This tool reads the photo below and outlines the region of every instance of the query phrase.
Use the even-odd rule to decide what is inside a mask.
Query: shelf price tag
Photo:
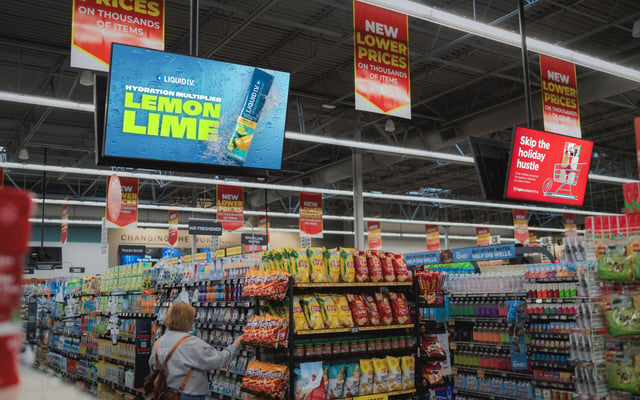
[[[351,329],[351,333],[357,333],[359,332],[359,328],[358,327],[354,327],[352,328]]]
[[[483,370],[478,370],[477,372],[477,376],[479,379],[483,379],[485,378],[485,374]]]

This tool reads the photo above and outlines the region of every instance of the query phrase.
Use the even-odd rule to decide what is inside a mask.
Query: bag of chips
[[[292,268],[290,253],[291,249],[287,248],[283,248],[281,254],[281,270],[286,272],[290,274],[294,274],[295,268]]]
[[[306,251],[309,258],[310,268],[310,277],[312,283],[324,283],[329,281],[328,273],[324,259],[324,253],[323,248],[316,247],[318,248],[310,248]]]
[[[370,324],[369,319],[368,307],[365,304],[360,295],[348,294],[346,295],[351,311],[353,320],[355,325],[359,327],[363,326],[367,326]]]
[[[380,319],[381,325],[392,325],[394,321],[392,309],[390,302],[388,298],[385,294],[376,291],[375,295],[375,299],[378,309],[380,315]]]
[[[326,399],[327,397],[324,379],[323,362],[308,362],[300,364],[300,381],[299,385],[296,389],[296,398],[299,400],[309,400]]]
[[[293,310],[294,328],[294,332],[305,330],[309,330],[309,326],[305,317],[300,301],[301,300],[299,296],[293,296]]]
[[[369,275],[369,281],[374,282],[380,282],[384,281],[384,277],[382,269],[381,261],[376,252],[372,251],[367,251],[366,253],[367,259],[367,263]]]
[[[360,370],[360,365],[357,363],[351,363],[345,365],[345,381],[344,386],[343,393],[341,397],[350,397],[359,395]]]
[[[331,329],[339,328],[341,327],[339,315],[337,306],[331,295],[324,295],[316,294],[316,299],[320,305],[325,327]]]
[[[333,298],[336,304],[338,312],[338,317],[340,324],[340,326],[349,328],[354,327],[354,323],[351,310],[349,306],[349,303],[345,295],[334,295]]]
[[[369,282],[369,272],[367,262],[367,257],[365,251],[357,251],[357,249],[354,253],[355,278],[355,282]]]
[[[422,351],[426,354],[428,358],[446,358],[446,353],[442,346],[439,342],[436,337],[422,337],[420,346]]]
[[[325,326],[322,315],[321,307],[315,296],[311,295],[301,297],[301,302],[303,311],[310,329],[315,330],[320,329],[324,329]]]
[[[431,364],[423,365],[422,370],[422,382],[426,381],[428,387],[436,387],[440,386],[444,384],[444,378],[442,368],[440,364],[434,363],[436,364]]]
[[[388,389],[390,392],[402,390],[402,370],[401,365],[400,358],[396,357],[388,356],[386,357],[388,368]]]
[[[415,385],[415,360],[413,356],[401,356],[402,380],[402,390],[412,389]]]
[[[410,323],[410,317],[408,304],[405,296],[403,293],[399,293],[389,292],[389,297],[391,305],[393,312],[394,320],[396,324],[406,324]]]
[[[397,282],[405,282],[409,281],[409,276],[407,267],[404,258],[401,254],[397,254],[387,253],[387,257],[391,257],[393,267],[395,272]]]
[[[359,395],[373,394],[374,372],[373,363],[371,359],[360,359],[360,370],[359,391]]]
[[[388,366],[386,358],[372,358],[374,373],[373,393],[385,393],[389,391],[388,382]]]
[[[365,303],[368,308],[369,319],[370,325],[375,326],[380,326],[380,314],[375,300],[372,296],[368,294],[364,294],[362,297]]]
[[[356,278],[356,274],[354,256],[354,249],[349,249],[341,248],[339,253],[340,257],[340,277],[342,281],[349,283],[354,282]]]
[[[392,282],[396,281],[395,271],[393,264],[393,256],[389,253],[377,252],[378,257],[379,257],[381,262],[384,280],[386,282]]]
[[[345,376],[345,372],[346,364],[340,364],[338,365],[334,365],[329,368],[328,377],[328,385],[327,396],[328,400],[333,400],[333,399],[342,397],[342,394],[344,390]]]
[[[334,249],[327,249],[324,253],[325,261],[328,274],[328,278],[329,282],[340,282],[341,270],[341,258],[339,250],[336,248]]]
[[[295,283],[308,283],[310,279],[310,271],[309,259],[305,248],[298,249],[292,249],[290,254],[293,258],[295,263]]]

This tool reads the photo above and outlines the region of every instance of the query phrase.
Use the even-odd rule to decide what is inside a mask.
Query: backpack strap
[[[187,335],[183,337],[178,341],[176,343],[170,351],[164,361],[159,371],[163,371],[167,364],[169,360],[177,349],[184,341],[190,337],[190,335]],[[158,346],[157,344],[155,350],[156,366],[159,366],[158,350]],[[188,376],[190,377],[190,373]],[[185,384],[186,386],[186,381]]]
[[[182,393],[186,386],[194,371],[194,368],[191,368],[183,380],[178,390],[178,393]]]

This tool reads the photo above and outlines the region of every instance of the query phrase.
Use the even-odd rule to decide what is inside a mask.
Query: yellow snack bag
[[[302,308],[308,324],[310,329],[324,329],[325,324],[324,323],[321,310],[321,307],[315,296],[311,295],[307,296],[303,296],[301,300]]]
[[[350,307],[347,299],[345,295],[334,295],[333,298],[336,304],[340,326],[349,328],[354,327],[354,322],[352,316]]]
[[[359,391],[359,395],[373,394],[373,386],[374,374],[373,363],[371,359],[360,359],[360,376]]]
[[[355,268],[355,264],[353,252],[353,249],[341,248],[339,253],[340,257],[340,277],[342,281],[348,283],[355,282],[355,277],[356,273]]]
[[[372,359],[374,374],[373,393],[385,393],[389,391],[388,386],[388,366],[387,361],[384,357],[383,359],[377,358]]]
[[[316,297],[321,307],[321,310],[324,322],[326,328],[333,329],[341,327],[340,320],[337,307],[335,302],[331,295],[324,295],[316,294]]]
[[[415,385],[415,360],[413,356],[401,356],[402,380],[402,390],[413,389]]]
[[[292,255],[295,261],[295,283],[309,283],[309,259],[305,248],[301,248],[299,249],[292,249],[291,255]]]
[[[282,251],[281,268],[284,271],[292,275],[296,268],[292,268],[292,262],[293,258],[291,257],[290,253],[292,249],[288,248],[284,248]]]
[[[299,296],[293,296],[293,309],[294,329],[294,333],[302,330],[308,330],[309,326],[305,317],[300,301],[301,300]]]
[[[324,253],[323,248],[310,248],[306,251],[309,258],[310,268],[310,274],[311,282],[316,283],[324,283],[329,281],[329,277],[324,260]]]
[[[388,389],[390,392],[402,390],[402,369],[400,363],[400,358],[396,357],[388,356],[386,358],[388,366]]]
[[[325,252],[325,261],[328,274],[329,282],[340,282],[341,268],[341,259],[339,250],[337,248],[333,249],[327,249]]]

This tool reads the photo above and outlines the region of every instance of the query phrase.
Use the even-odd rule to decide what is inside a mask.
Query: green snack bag
[[[598,257],[598,279],[603,280],[626,281],[632,281],[634,278],[634,264],[633,255],[627,254],[627,247],[622,245],[613,245],[607,247],[606,254],[603,254]]]
[[[636,305],[640,305],[640,295],[633,297],[620,297],[610,300],[604,307],[608,334],[613,337],[630,336],[640,335],[640,311]]]

